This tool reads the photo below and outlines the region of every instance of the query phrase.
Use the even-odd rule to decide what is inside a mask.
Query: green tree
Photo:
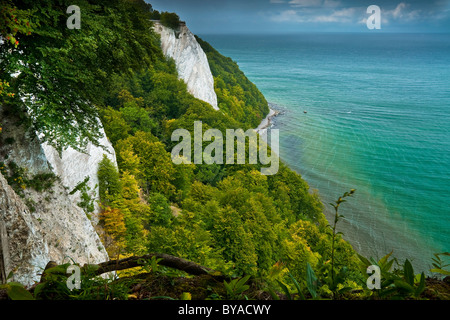
[[[160,22],[165,26],[175,30],[178,30],[180,25],[180,20],[179,16],[175,13],[163,12],[160,15]]]
[[[27,30],[18,28],[15,36],[21,47],[8,43],[0,47],[0,79],[10,84],[10,89],[15,98],[9,101],[7,107],[26,116],[29,124],[41,135],[41,139],[48,142],[61,150],[69,145],[80,150],[89,142],[97,144],[100,136],[97,105],[101,105],[113,74],[127,74],[132,69],[138,70],[150,64],[155,55],[160,54],[157,38],[150,30],[149,13],[137,9],[144,1],[127,1],[123,0],[103,1],[83,1],[78,3],[82,13],[82,28],[78,30],[69,30],[66,25],[67,16],[66,9],[74,3],[68,0],[56,2],[48,0],[19,0],[14,2],[13,10],[22,13],[32,14],[33,33],[29,36],[22,33]]]
[[[110,159],[105,155],[103,155],[103,159],[99,164],[98,170],[99,188],[99,195],[101,203],[104,207],[112,206],[114,202],[120,200],[122,192],[122,187],[119,176],[119,173],[117,169]]]
[[[208,43],[198,37],[195,37],[207,55],[209,64],[215,81],[215,89],[218,99],[219,108],[233,118],[238,119],[243,129],[256,128],[262,120],[269,112],[268,104],[265,98],[255,85],[251,82],[248,79],[233,60],[222,55]]]

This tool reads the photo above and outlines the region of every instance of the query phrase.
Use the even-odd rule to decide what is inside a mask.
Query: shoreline
[[[257,133],[263,136],[266,132],[268,128],[272,125],[272,119],[276,117],[281,114],[281,111],[275,108],[274,109],[275,104],[271,103],[268,103],[269,107],[269,113],[261,122],[258,127],[254,129]]]

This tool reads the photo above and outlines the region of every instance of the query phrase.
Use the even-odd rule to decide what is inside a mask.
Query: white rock
[[[84,181],[86,177],[89,177],[87,184],[93,194],[95,200],[94,203],[95,209],[92,215],[94,225],[98,223],[98,214],[100,210],[98,203],[99,198],[98,185],[98,178],[97,173],[99,164],[105,155],[117,166],[115,150],[112,145],[106,137],[103,127],[101,127],[101,133],[103,137],[99,142],[100,145],[105,147],[105,150],[90,143],[86,147],[85,153],[82,153],[70,147],[62,152],[61,157],[54,148],[46,143],[42,144],[43,151],[55,174],[60,177],[64,186],[68,188],[69,192],[73,190],[80,183]],[[81,193],[79,191],[74,194],[69,196],[74,204],[80,203]]]
[[[88,263],[92,264],[108,261],[108,255],[93,225],[84,212],[69,195],[70,188],[64,185],[63,181],[73,182],[80,176],[90,176],[94,184],[97,176],[96,169],[88,170],[88,166],[96,167],[100,157],[100,148],[90,147],[87,155],[73,152],[63,155],[63,159],[52,159],[54,166],[61,169],[57,173],[61,180],[56,180],[50,189],[39,192],[30,188],[23,190],[24,196],[20,197],[8,184],[5,178],[0,173],[0,221],[5,222],[8,239],[9,254],[8,271],[15,270],[13,280],[28,285],[39,280],[41,273],[49,261],[54,261],[59,264],[70,262],[74,262],[82,265]],[[4,115],[0,105],[0,114],[2,114],[2,137],[14,140],[11,144],[0,145],[0,153],[7,163],[13,161],[18,166],[24,169],[29,177],[39,174],[52,173],[46,153],[35,133],[20,126],[16,115],[12,114]]]
[[[162,51],[166,56],[174,59],[177,69],[179,77],[184,80],[187,85],[188,91],[195,97],[212,105],[215,110],[218,110],[217,96],[214,89],[214,79],[211,72],[207,57],[200,45],[195,38],[194,34],[184,25],[180,25],[180,30],[176,32],[169,28],[162,25],[158,22],[154,22],[154,30],[160,34]]]

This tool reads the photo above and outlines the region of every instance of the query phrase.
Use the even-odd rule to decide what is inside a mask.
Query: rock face
[[[88,177],[87,185],[89,188],[89,192],[95,200],[94,205],[95,208],[91,215],[93,224],[98,224],[98,214],[100,210],[98,203],[99,198],[98,185],[98,175],[97,177],[98,166],[104,154],[116,165],[116,156],[115,151],[102,129],[103,138],[98,143],[106,149],[96,146],[90,143],[87,145],[85,153],[79,152],[71,148],[64,150],[60,156],[54,148],[46,143],[42,144],[42,148],[47,159],[52,168],[53,172],[60,178],[63,185],[71,191]],[[74,204],[81,202],[81,192],[79,191],[69,196]]]
[[[99,150],[92,147],[87,151],[92,153],[92,157],[88,154],[76,154],[73,150],[63,154],[62,159],[52,154],[51,149],[47,146],[45,151],[35,133],[25,130],[15,115],[3,112],[0,105],[0,112],[3,130],[0,138],[0,162],[4,162],[0,179],[0,222],[5,223],[8,242],[8,253],[9,259],[6,272],[14,270],[14,276],[12,280],[28,285],[40,279],[39,275],[50,260],[59,263],[75,262],[81,264],[108,261],[108,255],[93,225],[85,213],[77,204],[76,195],[70,196],[71,187],[80,176],[84,177],[89,175],[94,184],[96,180],[96,163],[100,156]],[[39,191],[27,187],[24,190],[10,187],[6,178],[12,173],[5,170],[12,163],[22,170],[23,174],[29,178],[41,174],[56,173],[57,178],[51,186]],[[87,166],[93,166],[88,171]]]
[[[187,85],[188,90],[193,96],[210,104],[218,111],[217,96],[214,89],[214,79],[211,72],[206,54],[201,47],[190,30],[184,24],[180,25],[180,29],[176,31],[164,26],[158,22],[154,22],[154,30],[161,35],[161,45],[163,52],[166,56],[174,59],[177,69],[179,77],[184,80]]]
[[[8,251],[2,253],[9,258],[5,262],[5,274],[8,275],[10,271],[17,268],[15,273],[14,280],[28,285],[34,280],[38,280],[38,275],[43,269],[49,260],[49,248],[44,239],[39,233],[37,229],[39,223],[31,214],[29,210],[22,200],[8,184],[2,174],[0,174],[0,221],[6,226],[7,240],[7,244],[3,244]]]

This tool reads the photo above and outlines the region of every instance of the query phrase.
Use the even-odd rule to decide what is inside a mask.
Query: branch
[[[108,272],[117,271],[128,269],[136,267],[142,266],[141,260],[149,260],[153,257],[155,257],[162,260],[157,263],[160,265],[172,268],[183,271],[192,275],[207,275],[215,272],[215,271],[206,267],[202,266],[190,261],[184,260],[184,259],[165,254],[148,254],[141,256],[135,257],[131,257],[119,260],[113,260],[101,263],[97,265],[99,267],[95,272],[96,275],[100,275]]]

